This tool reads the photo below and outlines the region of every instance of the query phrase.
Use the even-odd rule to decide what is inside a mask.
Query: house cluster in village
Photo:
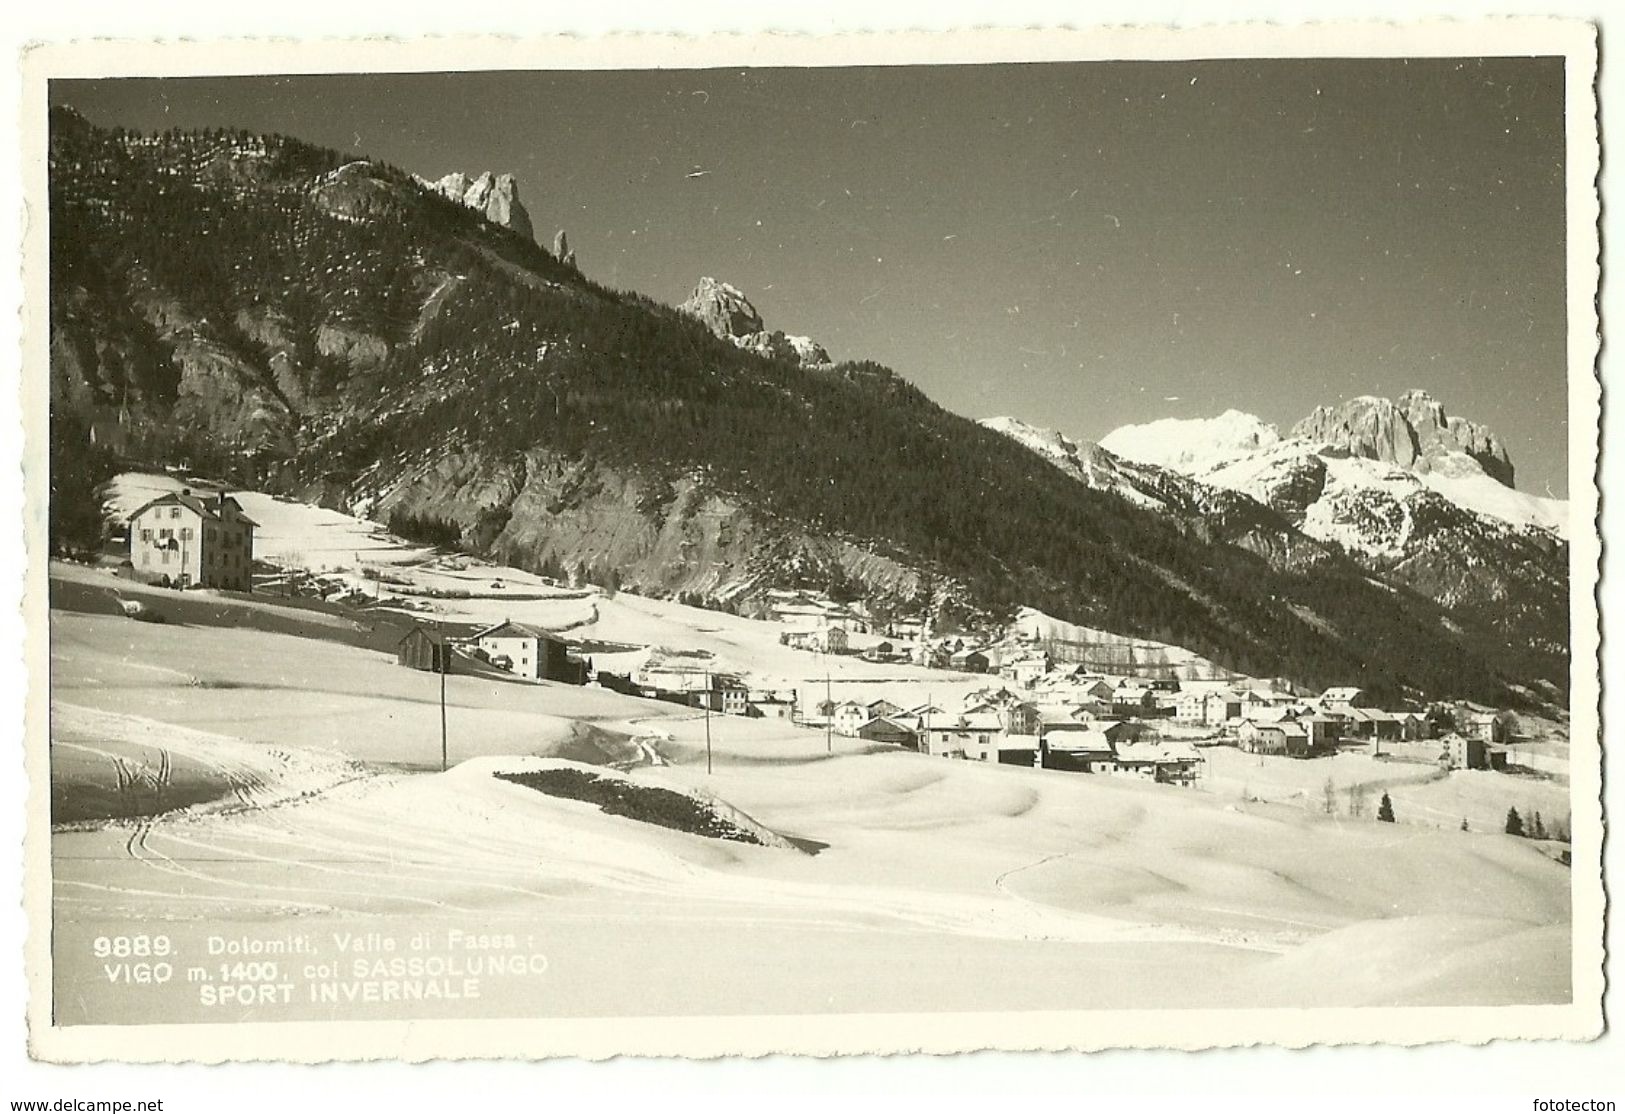
[[[720,671],[706,654],[668,650],[651,656],[625,675],[595,669],[560,637],[505,621],[455,642],[486,663],[531,679],[587,683],[731,716],[790,721],[849,737],[935,756],[1190,785],[1201,775],[1203,748],[1223,744],[1257,754],[1308,760],[1355,748],[1460,769],[1503,769],[1518,724],[1511,714],[1466,706],[1383,710],[1361,688],[1335,687],[1307,696],[1285,681],[1179,679],[1172,676],[1118,676],[1056,661],[1048,651],[1030,644],[970,646],[956,638],[907,643],[869,636],[861,653],[871,661],[918,662],[917,646],[930,645],[930,665],[999,679],[951,708],[929,701],[906,707],[889,699],[805,700],[797,690],[763,687],[734,672]],[[853,653],[851,635],[864,635],[861,616],[817,608],[815,624],[783,632],[782,644],[825,653]],[[402,663],[437,669],[436,636],[417,630],[402,644]]]
[[[904,709],[884,699],[821,705],[802,719],[811,723],[830,722],[839,733],[935,754],[1090,772],[1106,770],[1180,784],[1193,780],[1201,759],[1195,745],[1233,745],[1248,753],[1309,759],[1360,746],[1374,755],[1415,756],[1414,744],[1438,744],[1431,754],[1448,769],[1503,769],[1517,726],[1512,713],[1465,706],[1448,709],[1382,708],[1361,688],[1339,686],[1308,696],[1287,681],[1195,680],[1164,676],[1117,676],[1058,661],[1039,639],[976,644],[959,637],[933,637],[927,625],[889,623],[881,636],[863,611],[804,592],[781,592],[774,595],[772,617],[795,626],[780,637],[784,645],[825,654],[854,654],[872,662],[911,664],[969,674],[993,674],[1013,688],[993,689],[952,713],[927,705]]]
[[[803,701],[797,690],[762,687],[735,672],[718,671],[706,654],[666,651],[651,655],[624,675],[601,669],[561,635],[507,620],[461,636],[419,625],[401,639],[395,654],[403,666],[435,672],[458,672],[458,660],[530,680],[588,684],[731,716],[789,721],[934,756],[1135,778],[1188,786],[1200,775],[1203,747],[1228,744],[1248,753],[1310,760],[1356,747],[1381,755],[1436,761],[1449,769],[1505,769],[1519,726],[1511,713],[1474,707],[1380,708],[1362,689],[1341,686],[1306,696],[1288,682],[1113,675],[1057,660],[1038,640],[978,644],[957,636],[933,637],[928,624],[893,621],[878,635],[863,610],[807,592],[769,592],[770,617],[790,627],[779,638],[787,646],[821,654],[856,654],[872,662],[916,665],[999,678],[952,708],[928,701],[905,707],[887,699]],[[250,591],[255,524],[227,492],[207,498],[185,489],[146,502],[129,517],[130,573],[143,581],[176,587]]]
[[[1513,715],[1465,706],[1395,711],[1378,710],[1363,690],[1338,686],[1308,697],[1266,685],[1089,675],[1077,670],[1052,671],[1041,680],[1014,687],[996,686],[973,692],[958,709],[927,703],[905,708],[885,699],[818,702],[804,722],[829,725],[837,734],[900,746],[931,755],[1089,773],[1107,773],[1172,784],[1191,784],[1199,775],[1204,747],[1226,745],[1254,754],[1311,759],[1353,749],[1437,763],[1451,769],[1502,769],[1507,765],[1507,747],[1518,729]]]

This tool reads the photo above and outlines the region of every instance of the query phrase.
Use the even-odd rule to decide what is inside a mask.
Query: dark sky
[[[749,294],[770,327],[814,336],[837,358],[873,358],[894,368],[947,407],[974,418],[1006,413],[1089,440],[1129,422],[1243,409],[1286,427],[1323,402],[1421,387],[1506,439],[1524,490],[1566,496],[1563,77],[1561,59],[1095,63],[850,69],[512,73],[54,82],[52,100],[72,104],[96,123],[147,129],[221,125],[291,134],[436,177],[455,169],[512,171],[543,243],[562,225],[590,277],[676,304],[703,274],[729,280]]]

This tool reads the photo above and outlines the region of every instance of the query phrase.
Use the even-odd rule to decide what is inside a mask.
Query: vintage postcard
[[[24,404],[29,421],[28,960],[32,1054],[50,1061],[676,1056],[1586,1039],[1601,1032],[1603,972],[1599,699],[1596,38],[1583,22],[1510,21],[791,37],[52,44],[24,57],[27,202]]]

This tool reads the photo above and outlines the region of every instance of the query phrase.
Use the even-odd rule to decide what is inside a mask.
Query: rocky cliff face
[[[767,331],[760,315],[745,295],[737,287],[710,277],[702,277],[689,297],[678,307],[679,311],[700,320],[713,334],[742,348],[764,355],[791,359],[806,367],[825,367],[832,363],[827,351],[808,337]]]
[[[1417,472],[1427,472],[1456,452],[1475,460],[1486,474],[1508,487],[1513,486],[1514,470],[1504,445],[1487,428],[1463,418],[1447,416],[1441,404],[1424,391],[1411,389],[1395,401],[1366,395],[1332,406],[1321,406],[1292,428],[1292,436],[1362,457],[1392,464]]]
[[[879,596],[906,599],[919,587],[919,572],[870,548],[800,530],[786,523],[768,521],[692,476],[665,483],[624,469],[580,460],[541,448],[498,461],[476,451],[438,453],[364,474],[345,493],[344,503],[386,519],[395,511],[441,517],[464,524],[465,540],[492,558],[519,567],[613,567],[625,584],[647,593],[690,593],[723,602],[746,603],[764,589],[787,584],[790,572],[819,587],[835,572],[862,583]]]
[[[528,211],[520,201],[517,183],[512,174],[496,174],[488,171],[474,177],[462,172],[453,172],[434,182],[423,182],[431,189],[484,215],[488,220],[530,239],[534,239],[534,231]]]

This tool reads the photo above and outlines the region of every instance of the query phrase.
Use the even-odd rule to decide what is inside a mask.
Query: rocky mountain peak
[[[700,279],[691,295],[678,307],[680,311],[698,319],[719,338],[736,340],[764,331],[763,320],[750,301],[739,289],[728,283],[707,276]]]
[[[528,212],[520,201],[516,180],[512,174],[497,174],[487,171],[474,177],[460,171],[449,174],[434,182],[419,179],[424,185],[450,199],[481,213],[489,220],[533,240],[534,232]]]
[[[678,306],[679,311],[699,320],[715,335],[740,347],[771,357],[794,359],[804,367],[824,367],[832,363],[827,351],[810,338],[803,336],[788,336],[781,332],[766,330],[761,316],[743,292],[729,283],[707,276],[701,278],[688,298]]]
[[[1356,397],[1334,406],[1320,406],[1294,427],[1291,435],[1360,457],[1390,463],[1415,472],[1427,472],[1438,466],[1451,467],[1453,454],[1463,454],[1476,462],[1488,476],[1511,488],[1515,471],[1503,443],[1488,429],[1467,419],[1447,415],[1442,405],[1425,391],[1413,389],[1394,400],[1371,396]]]
[[[554,236],[553,254],[559,261],[567,266],[576,267],[577,263],[575,253],[570,247],[567,232],[561,227]]]

